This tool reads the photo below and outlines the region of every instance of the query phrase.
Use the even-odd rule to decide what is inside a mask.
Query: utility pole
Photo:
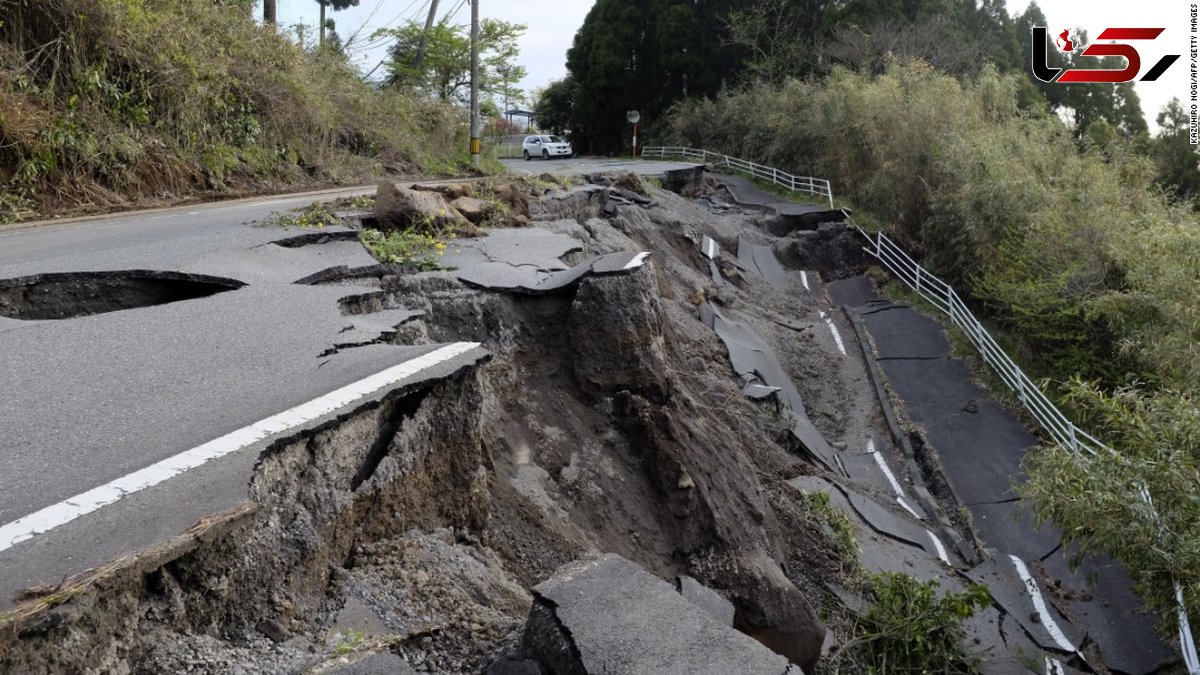
[[[422,68],[428,45],[429,39],[436,17],[439,0],[431,0],[431,4],[424,31],[422,35],[418,50],[414,64],[414,71],[419,74]]]
[[[326,18],[326,4],[327,0],[317,0],[320,7],[319,24],[319,47],[323,49],[325,42]]]
[[[480,103],[479,99],[480,87],[479,22],[479,0],[469,0],[472,8],[471,51],[470,136],[470,152],[473,165],[479,167],[481,158],[481,134]]]
[[[276,0],[264,0],[264,16],[263,14],[264,23],[273,25],[277,23],[277,7]]]

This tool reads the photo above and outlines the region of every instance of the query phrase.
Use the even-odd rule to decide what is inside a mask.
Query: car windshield
[[[567,142],[562,138],[557,136],[550,136],[546,138],[548,138],[548,142],[555,143],[563,143]]]

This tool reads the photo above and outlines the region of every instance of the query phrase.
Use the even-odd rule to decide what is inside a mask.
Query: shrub
[[[865,672],[881,674],[900,673],[925,675],[971,673],[977,670],[977,661],[967,654],[963,645],[965,633],[961,623],[972,616],[977,608],[987,607],[991,601],[987,587],[975,584],[962,593],[939,593],[936,581],[922,582],[904,573],[884,573],[869,580],[871,601],[859,617],[854,638],[843,647],[842,657],[851,659]]]
[[[672,111],[673,142],[697,146],[832,180],[837,198],[879,225],[958,289],[999,332],[1007,350],[1034,375],[1062,382],[1079,378],[1064,394],[1084,423],[1127,458],[1127,462],[1091,461],[1058,447],[1029,461],[1030,492],[1042,517],[1056,522],[1085,549],[1107,551],[1125,561],[1152,603],[1169,620],[1170,576],[1183,580],[1188,600],[1196,610],[1200,592],[1195,551],[1200,550],[1200,517],[1192,510],[1200,490],[1200,461],[1186,458],[1200,446],[1200,425],[1191,424],[1200,385],[1200,229],[1191,210],[1171,204],[1154,184],[1154,164],[1137,149],[1096,127],[1079,143],[1060,118],[1047,112],[1019,111],[1020,73],[1003,76],[987,67],[974,79],[961,81],[918,62],[894,62],[879,76],[835,69],[828,78],[727,91],[713,100],[683,102]],[[1153,541],[1136,491],[1146,484],[1163,514],[1170,535]]]
[[[467,159],[443,149],[466,147],[461,116],[450,107],[371,86],[337,53],[303,48],[272,28],[254,23],[251,2],[199,0],[8,0],[0,33],[0,190],[0,209],[20,198],[34,200],[43,211],[75,205],[114,205],[142,198],[186,194],[206,189],[218,192],[245,192],[286,183],[360,181],[389,168],[395,171],[422,169],[451,173]]]

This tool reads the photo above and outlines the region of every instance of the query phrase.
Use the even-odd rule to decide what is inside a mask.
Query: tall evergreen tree
[[[319,44],[323,47],[325,43],[327,22],[326,10],[330,8],[335,11],[339,11],[359,5],[360,0],[316,0],[320,7],[320,15],[319,19],[320,33]]]
[[[576,36],[567,58],[568,69],[576,83],[574,105],[581,147],[592,152],[614,152],[628,144],[626,111],[637,108],[651,129],[671,105],[684,96],[710,96],[736,77],[742,64],[741,50],[725,47],[729,10],[748,0],[597,0]]]

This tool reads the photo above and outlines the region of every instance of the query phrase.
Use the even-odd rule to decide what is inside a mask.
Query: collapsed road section
[[[0,408],[0,423],[12,431],[0,444],[0,672],[404,673],[697,672],[859,672],[876,664],[860,619],[871,614],[871,575],[901,572],[949,593],[966,593],[974,575],[992,585],[991,600],[963,624],[962,662],[992,673],[1058,672],[1104,666],[1035,575],[1023,580],[975,545],[976,539],[925,485],[921,466],[887,421],[895,418],[858,327],[829,300],[827,283],[861,272],[864,258],[837,212],[783,208],[729,179],[682,166],[662,181],[680,195],[629,175],[491,180],[449,186],[385,186],[388,206],[346,214],[342,225],[307,231],[231,222],[189,233],[185,251],[155,243],[58,258],[50,265],[0,260],[3,278],[152,267],[237,282],[238,291],[52,321],[0,318],[0,347],[28,356],[6,376],[24,403]],[[430,266],[376,261],[358,240],[364,225],[379,227],[416,190],[436,216],[471,224]],[[490,211],[501,216],[488,227],[469,219]]]

